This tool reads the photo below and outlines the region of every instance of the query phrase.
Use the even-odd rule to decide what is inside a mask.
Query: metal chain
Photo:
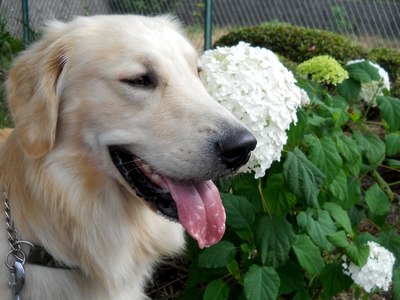
[[[11,222],[11,215],[9,202],[7,194],[5,190],[3,191],[4,195],[4,202],[5,208],[6,222],[8,241],[11,249],[14,251],[20,250],[20,245],[18,245],[19,250],[18,248],[17,250],[14,245],[16,241],[18,241],[17,235],[18,235],[17,231],[15,230],[13,225]]]
[[[16,270],[12,263],[9,262],[9,257],[12,253],[15,259],[14,261],[19,261],[23,266],[26,260],[26,256],[20,244],[26,244],[32,247],[35,245],[27,241],[23,241],[19,239],[17,230],[15,230],[13,222],[11,220],[11,213],[8,196],[4,187],[3,193],[4,195],[5,214],[6,218],[7,237],[10,247],[10,251],[6,254],[5,263],[7,267],[11,270]]]

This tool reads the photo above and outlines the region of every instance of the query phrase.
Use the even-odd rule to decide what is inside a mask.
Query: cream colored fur
[[[143,199],[138,198],[113,165],[108,152],[108,145],[125,145],[137,155],[149,162],[154,169],[165,175],[179,179],[204,180],[221,175],[218,166],[209,159],[211,153],[205,143],[210,136],[228,126],[239,126],[235,119],[207,94],[198,77],[199,62],[195,51],[183,36],[178,25],[167,17],[150,18],[135,16],[96,16],[92,17],[79,17],[68,23],[53,21],[46,26],[43,38],[28,49],[13,64],[7,84],[9,106],[15,123],[15,130],[0,131],[1,142],[8,135],[0,149],[0,187],[5,186],[11,205],[11,214],[21,238],[44,247],[58,260],[78,270],[62,270],[26,264],[27,281],[20,298],[24,300],[60,300],[145,299],[143,288],[155,265],[163,256],[181,253],[184,246],[183,226],[157,215]],[[0,300],[12,300],[11,291],[7,285],[10,280],[9,271],[2,262],[0,266]],[[156,81],[155,88],[144,88],[132,86],[124,81],[149,73]],[[4,225],[0,233],[0,259],[4,259],[9,249]],[[0,223],[5,224],[3,212]]]

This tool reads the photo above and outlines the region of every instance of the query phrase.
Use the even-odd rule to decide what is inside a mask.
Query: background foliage
[[[379,72],[367,62],[345,67],[351,77],[336,87],[311,81],[305,78],[299,78],[298,85],[306,90],[312,102],[310,106],[298,111],[298,123],[288,130],[288,142],[283,151],[280,162],[275,162],[264,177],[256,180],[252,174],[242,174],[230,179],[222,179],[217,182],[227,214],[227,230],[221,243],[201,251],[192,241],[188,248],[188,257],[192,261],[186,293],[179,299],[275,299],[280,296],[292,299],[330,299],[341,291],[354,288],[359,292],[360,288],[355,286],[351,278],[343,274],[342,261],[343,253],[361,268],[366,263],[369,253],[368,241],[375,241],[391,251],[397,260],[394,271],[394,287],[400,286],[400,237],[396,229],[398,224],[385,222],[393,203],[396,207],[400,198],[400,100],[386,91],[384,96],[376,97],[377,106],[368,105],[359,98],[362,83],[380,80]],[[282,25],[265,25],[236,30],[219,40],[216,45],[233,45],[241,40],[276,51],[292,69],[296,69],[296,63],[316,55],[329,54],[337,58],[342,64],[351,59],[371,56],[393,74],[398,76],[399,65],[396,59],[397,51],[378,48],[370,52],[353,45],[343,37],[326,32]],[[399,289],[393,288],[393,299],[400,299]],[[308,49],[313,45],[317,45],[315,51]]]

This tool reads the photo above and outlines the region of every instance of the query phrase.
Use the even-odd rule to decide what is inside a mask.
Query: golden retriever
[[[225,214],[218,191],[210,180],[234,174],[248,159],[256,144],[255,137],[227,111],[208,95],[199,78],[201,67],[196,52],[183,35],[178,22],[167,16],[152,17],[126,16],[109,16],[78,17],[67,23],[52,21],[45,26],[43,37],[19,56],[12,66],[6,86],[9,107],[16,129],[2,131],[0,135],[0,185],[9,201],[11,218],[20,239],[41,247],[58,263],[68,268],[53,268],[26,261],[26,283],[19,295],[24,300],[56,300],[146,299],[143,289],[156,263],[165,256],[178,254],[184,247],[184,227],[198,242],[200,247],[210,246],[221,240],[225,227]],[[13,300],[8,284],[11,280],[10,269],[3,263],[0,272],[0,300]],[[0,256],[12,265],[13,253],[6,258],[10,248],[4,227],[0,232]],[[22,248],[27,258],[33,250],[25,244]],[[5,223],[3,212],[0,222]]]

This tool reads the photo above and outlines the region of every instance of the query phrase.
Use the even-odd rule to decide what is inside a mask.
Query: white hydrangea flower
[[[348,261],[345,255],[343,257],[344,262],[342,265],[344,274],[351,276],[355,283],[362,287],[366,292],[370,293],[376,288],[380,288],[387,292],[392,279],[393,273],[393,267],[395,259],[392,253],[383,247],[372,241],[368,243],[370,251],[367,263],[361,269],[352,262]]]
[[[218,102],[229,110],[245,125],[250,129],[257,139],[258,143],[247,166],[242,171],[255,170],[255,179],[264,176],[265,172],[271,165],[274,160],[279,160],[284,145],[287,141],[287,136],[285,131],[293,121],[297,123],[296,111],[299,106],[306,105],[310,101],[305,91],[295,85],[296,80],[291,72],[281,63],[273,52],[264,48],[252,47],[247,43],[241,42],[235,47],[222,47],[205,52],[202,58],[203,69],[202,80],[209,94]]]
[[[380,76],[383,81],[381,87],[379,81],[373,81],[369,83],[362,82],[361,85],[361,90],[360,97],[369,104],[373,101],[373,106],[376,106],[376,97],[374,100],[373,98],[376,92],[376,96],[383,96],[383,89],[386,88],[389,92],[390,90],[390,85],[389,74],[381,67],[377,64],[370,62],[369,62],[371,65],[377,69]],[[352,60],[347,62],[346,65],[348,65],[365,61],[365,59],[358,59],[356,60]]]

